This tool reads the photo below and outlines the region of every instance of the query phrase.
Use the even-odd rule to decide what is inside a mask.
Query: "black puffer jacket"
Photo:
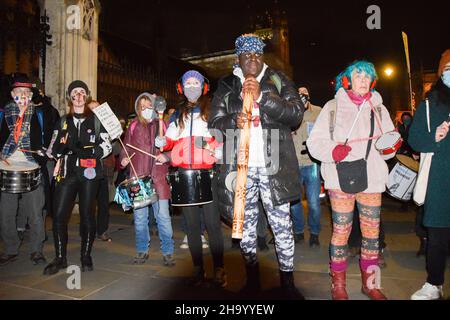
[[[278,130],[279,154],[279,166],[277,171],[277,164],[266,161],[266,166],[274,173],[270,180],[272,196],[275,205],[279,205],[296,200],[300,195],[300,186],[298,178],[298,163],[291,134],[291,128],[297,127],[303,119],[304,106],[294,85],[284,74],[267,68],[260,84],[262,95],[260,103],[260,115],[262,128],[267,131],[267,137],[264,141],[266,153],[269,159],[276,158],[272,156],[272,137],[277,137],[276,131],[272,132],[273,129]],[[230,171],[236,171],[236,162],[239,134],[226,137],[226,129],[237,130],[236,122],[237,114],[242,112],[242,102],[241,93],[242,85],[240,80],[237,76],[231,75],[220,80],[212,102],[212,106],[207,126],[212,129],[218,129],[222,132],[225,141],[224,154],[224,159],[231,158],[232,162],[224,160],[224,164],[218,165],[218,204],[221,215],[230,225],[232,221],[234,194],[225,187],[225,180]],[[279,93],[273,79],[273,73],[281,82],[281,89]],[[230,143],[234,143],[231,154],[228,150]]]

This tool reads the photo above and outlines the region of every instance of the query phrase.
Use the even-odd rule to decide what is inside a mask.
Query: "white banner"
[[[110,136],[112,140],[119,138],[123,132],[120,122],[110,107],[107,102],[106,102],[93,109],[93,111],[100,121]]]

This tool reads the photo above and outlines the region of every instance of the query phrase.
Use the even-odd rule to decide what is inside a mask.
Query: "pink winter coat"
[[[307,146],[310,153],[313,157],[322,162],[321,167],[321,173],[325,183],[325,189],[332,190],[340,190],[340,187],[336,169],[336,165],[332,157],[332,151],[339,142],[343,144],[358,113],[358,106],[353,103],[344,89],[340,88],[335,95],[335,99],[330,101],[325,105],[316,121],[311,133],[307,141]],[[370,104],[366,102],[361,113],[349,138],[349,144],[352,149],[344,161],[351,161],[360,159],[365,157],[370,129],[370,113],[371,109]],[[367,163],[368,171],[368,187],[363,193],[381,193],[385,191],[385,186],[388,181],[388,168],[385,161],[380,154],[375,148],[375,143],[376,139],[373,140]],[[383,132],[388,132],[394,130],[394,125],[386,108],[382,103],[382,97],[378,92],[374,91],[370,99],[375,109],[381,108],[381,114],[380,125]],[[330,109],[333,101],[337,101],[336,116],[336,120],[334,132],[334,142],[331,138],[330,133]],[[377,121],[375,121],[374,136],[380,136],[381,132]],[[352,140],[365,139],[362,141],[352,141]],[[380,116],[377,110],[375,116]],[[395,153],[390,156],[395,156]]]
[[[166,178],[168,171],[169,164],[159,164],[151,157],[131,148],[127,147],[127,151],[130,156],[135,152],[135,156],[131,160],[136,170],[138,176],[146,176],[151,175],[156,191],[160,200],[165,200],[170,198],[170,190]],[[158,131],[158,121],[154,120],[146,126],[139,122],[136,117],[130,125],[125,135],[124,144],[130,144],[149,153],[157,155],[161,152],[154,145],[155,138]],[[126,156],[124,150],[122,150],[120,154],[119,161],[120,163]],[[129,166],[129,175],[134,174],[129,164]]]

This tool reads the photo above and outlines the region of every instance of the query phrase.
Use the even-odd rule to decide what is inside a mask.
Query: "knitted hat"
[[[450,49],[447,49],[442,55],[440,61],[438,71],[438,77],[440,77],[442,75],[445,65],[450,62]]]
[[[70,97],[72,91],[76,88],[83,88],[89,96],[90,94],[90,92],[88,87],[86,83],[80,80],[75,80],[70,83],[68,87],[67,93]]]
[[[263,49],[265,45],[261,38],[258,36],[254,34],[244,34],[236,39],[235,44],[236,54],[239,55],[242,53],[247,52],[252,52],[260,54],[263,54]]]
[[[198,80],[201,84],[202,86],[204,83],[204,77],[198,71],[192,70],[190,70],[183,74],[181,81],[184,88],[184,86],[185,82],[190,78],[192,77]]]

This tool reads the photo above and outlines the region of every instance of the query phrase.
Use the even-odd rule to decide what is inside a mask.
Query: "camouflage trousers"
[[[263,169],[259,168],[249,168],[247,177],[246,192],[246,201],[244,221],[243,236],[241,243],[241,252],[247,264],[251,265],[257,263],[257,257],[256,253],[257,245],[257,234],[256,229],[259,211],[258,208],[258,199],[261,198],[265,210],[275,239],[275,246],[280,270],[287,272],[293,271],[294,249],[295,248],[292,227],[292,222],[290,216],[290,203],[277,206],[273,205],[269,180],[271,176],[265,175]]]

